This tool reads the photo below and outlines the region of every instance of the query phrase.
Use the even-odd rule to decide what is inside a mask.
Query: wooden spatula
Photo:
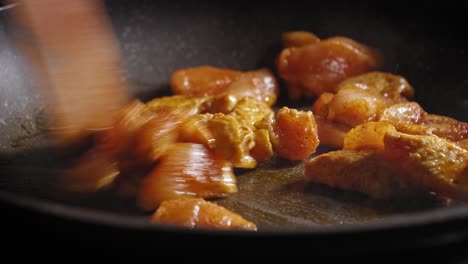
[[[22,43],[25,52],[30,55],[31,60],[35,66],[49,103],[49,112],[52,118],[52,134],[64,145],[78,140],[93,130],[99,130],[111,126],[113,113],[129,101],[129,95],[121,66],[118,47],[108,18],[101,1],[95,0],[66,1],[62,0],[23,0],[14,8],[17,21],[33,34],[34,42]]]

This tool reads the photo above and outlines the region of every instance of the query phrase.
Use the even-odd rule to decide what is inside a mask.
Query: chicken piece
[[[459,121],[449,117],[431,114],[426,114],[420,124],[429,127],[433,129],[433,134],[446,139],[453,141],[460,141],[468,138],[468,123]]]
[[[174,93],[180,95],[201,97],[208,96],[221,96],[229,94],[239,99],[246,96],[250,96],[269,105],[273,105],[276,101],[279,93],[279,87],[275,77],[268,69],[264,68],[253,71],[242,72],[205,66],[176,71],[173,75],[171,85]]]
[[[324,118],[328,118],[329,106],[330,102],[333,100],[334,94],[332,93],[325,92],[320,95],[314,103],[312,110],[315,116],[319,116]]]
[[[384,150],[384,136],[389,132],[395,132],[397,131],[393,125],[387,122],[369,122],[357,126],[349,131],[346,135],[344,139],[343,149],[348,150],[364,150],[368,149],[379,150]]]
[[[162,202],[167,200],[190,197],[210,198],[221,197],[237,192],[236,179],[230,163],[217,155],[205,146],[200,144],[188,143],[177,143],[172,146],[160,160],[157,166],[143,179],[138,197],[139,204],[143,209],[150,210],[155,209]]]
[[[316,44],[299,47],[285,48],[278,57],[278,71],[280,76],[286,81],[296,86],[303,87],[316,96],[324,92],[334,92],[337,84],[349,77],[363,73],[378,67],[380,63],[379,55],[373,50],[348,38],[340,37],[335,37],[320,41]]]
[[[174,72],[171,78],[171,88],[174,94],[178,95],[195,96],[199,96],[218,95],[226,90],[224,89],[242,74],[240,73],[242,72],[233,70],[208,66],[200,66],[191,68],[178,70]]]
[[[404,77],[384,72],[374,71],[372,72],[366,73],[349,78],[340,83],[336,88],[336,91],[347,88],[356,88],[368,91],[377,96],[381,96],[389,99],[392,103],[403,102],[414,98],[414,90],[413,88]]]
[[[140,129],[151,120],[155,118],[155,114],[151,111],[140,101],[134,100],[117,112],[114,121],[114,125],[110,128],[100,131],[96,131],[94,138],[95,142],[93,148],[75,161],[70,170],[65,174],[64,178],[65,188],[75,191],[84,192],[91,192],[110,187],[122,172],[126,170],[127,164],[121,164],[123,160],[128,160],[128,152],[133,144],[135,136]],[[130,160],[129,164],[133,164]]]
[[[240,121],[250,127],[254,128],[255,123],[260,121],[267,115],[273,113],[273,111],[267,104],[260,101],[256,101],[253,97],[242,97],[238,102],[230,114],[236,117]]]
[[[321,144],[341,149],[343,146],[344,139],[347,133],[350,131],[351,127],[338,123],[328,120],[319,116],[315,116],[315,120],[317,125],[318,135],[320,143]]]
[[[384,150],[384,138],[387,133],[400,132],[413,135],[432,135],[432,129],[424,126],[410,124],[398,123],[393,124],[385,121],[381,121],[377,122],[370,122],[359,125],[349,131],[346,135],[344,139],[344,144],[343,148],[349,150],[363,150],[367,149]]]
[[[114,155],[108,152],[92,150],[78,159],[71,169],[65,173],[65,177],[63,178],[64,188],[74,192],[93,192],[104,189],[107,189],[111,187],[120,174],[120,170]]]
[[[462,140],[455,143],[462,148],[465,148],[463,149],[468,150],[468,139],[463,139],[465,140]]]
[[[270,139],[268,130],[264,129],[257,129],[259,130],[255,130],[254,134],[255,146],[251,149],[250,154],[257,162],[262,162],[267,160],[273,156],[273,148]]]
[[[117,114],[112,127],[103,131],[98,131],[95,136],[96,140],[95,147],[101,151],[107,151],[115,153],[118,156],[125,156],[128,149],[132,144],[135,136],[139,129],[141,129],[145,124],[156,116],[145,104],[138,100],[133,100],[133,101],[120,110]]]
[[[243,97],[249,96],[255,98],[257,101],[262,102],[270,106],[274,104],[277,100],[279,92],[279,86],[274,75],[270,70],[264,68],[254,71],[249,71],[243,73],[234,80],[231,84],[227,86],[225,90],[219,93],[216,93],[216,95],[223,94],[231,94],[239,99]]]
[[[217,96],[213,97],[209,100],[205,101],[204,105],[205,107],[205,111],[209,113],[220,113],[227,114],[231,113],[234,109],[238,102],[239,97],[238,99],[236,96],[230,94],[226,94],[226,95]]]
[[[275,150],[280,156],[289,160],[302,160],[308,157],[315,152],[319,144],[317,128],[313,113],[310,111],[306,112],[284,107],[279,110],[273,125],[273,129],[277,139],[273,141],[274,145],[273,146]]]
[[[146,164],[150,164],[156,161],[176,142],[178,135],[177,136],[178,127],[187,117],[183,110],[179,111],[179,109],[175,109],[170,111],[165,111],[161,110],[156,113],[154,118],[150,120],[136,133],[134,141],[130,151],[130,156],[134,162]]]
[[[283,47],[287,48],[294,47],[300,47],[313,44],[320,42],[320,38],[314,34],[309,32],[303,31],[290,31],[288,32],[283,32],[281,36]]]
[[[214,116],[207,121],[207,126],[215,140],[215,147],[214,151],[219,155],[233,164],[236,168],[253,168],[257,165],[255,159],[250,154],[250,150],[255,146],[254,135],[251,126],[245,124],[243,120],[239,120],[239,118],[232,115],[226,115],[219,113],[212,115]]]
[[[366,194],[374,198],[387,198],[403,196],[412,196],[423,193],[424,189],[413,182],[407,177],[383,155],[381,151],[370,150],[366,151],[342,150],[322,154],[305,163],[304,168],[304,176],[306,181],[323,184],[328,186],[345,190],[350,190]]]
[[[372,121],[377,121],[381,112],[383,112],[388,105],[387,102],[380,97],[374,95],[368,91],[356,88],[348,88],[339,90],[333,97],[328,106],[329,108],[328,119],[335,122],[354,127],[360,124]]]
[[[388,132],[384,138],[385,149],[384,154],[388,158],[415,182],[440,195],[455,199],[464,200],[468,200],[468,151],[449,141],[433,135],[411,135],[398,132]]]
[[[456,142],[468,138],[468,123],[459,121],[452,118],[427,113],[420,105],[415,102],[406,102],[395,104],[386,108],[382,113],[379,120],[384,121],[388,121],[394,124],[412,124],[427,127],[428,131],[438,136]]]
[[[152,223],[177,226],[181,227],[207,229],[220,229],[245,230],[256,231],[257,229],[255,224],[246,220],[239,215],[221,206],[211,203],[199,198],[192,198],[188,199],[183,199],[164,201],[151,218]]]
[[[212,118],[213,114],[197,114],[183,121],[183,123],[179,126],[178,131],[178,141],[180,142],[197,143],[202,144],[211,149],[215,149],[215,139],[208,127],[207,123],[210,118]]]
[[[205,107],[206,102],[213,99],[210,97],[198,97],[179,95],[175,95],[173,96],[168,96],[156,98],[146,103],[147,108],[154,112],[165,111],[171,111],[176,110],[181,112],[185,112],[186,115],[192,115],[206,111]]]
[[[392,124],[396,129],[399,133],[400,132],[413,135],[433,135],[433,128],[428,127],[420,125],[411,124],[401,123],[392,123]]]
[[[381,114],[379,118],[380,121],[387,121],[391,123],[419,124],[426,117],[426,113],[418,103],[414,102],[405,102],[401,103],[398,103],[390,106],[385,109]]]

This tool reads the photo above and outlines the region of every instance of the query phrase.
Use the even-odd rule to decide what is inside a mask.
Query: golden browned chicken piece
[[[276,118],[273,124],[273,128],[276,139],[272,140],[274,149],[280,156],[290,160],[302,160],[308,157],[315,152],[319,144],[319,141],[316,123],[312,112],[300,111],[284,107],[279,110]]]
[[[217,95],[224,91],[226,87],[242,74],[240,73],[242,72],[229,69],[212,67],[213,66],[201,66],[185,69],[181,69],[174,72],[171,78],[171,86],[173,93],[177,95],[200,96]]]
[[[300,47],[313,44],[320,42],[320,38],[314,34],[309,32],[303,31],[288,31],[290,32],[286,32],[282,33],[281,37],[283,45],[283,47],[287,48],[294,47]]]
[[[223,103],[216,106],[219,98],[215,98],[210,104],[208,108],[210,112],[214,109],[224,109],[224,113],[218,112],[205,117],[206,122],[200,123],[200,126],[206,126],[213,140],[212,146],[217,153],[232,163],[234,167],[243,168],[254,168],[257,164],[256,160],[252,157],[250,152],[255,146],[257,139],[259,143],[264,145],[259,145],[255,151],[259,151],[263,147],[262,151],[268,151],[268,146],[264,140],[259,138],[255,139],[255,124],[263,119],[267,115],[274,112],[267,104],[262,101],[258,101],[251,97],[243,97],[236,101],[235,106],[223,107]],[[264,152],[259,159],[264,159],[263,155],[267,155],[267,152]]]
[[[388,158],[415,182],[436,193],[450,198],[462,200],[468,200],[468,151],[449,141],[433,135],[413,135],[397,132],[389,132],[385,134],[384,141],[385,149],[384,154]]]
[[[267,115],[273,113],[273,110],[266,104],[260,101],[256,101],[251,97],[242,97],[238,102],[230,114],[236,117],[246,125],[251,126],[249,127],[254,127],[255,123],[260,121]]]
[[[384,137],[388,133],[400,132],[413,135],[432,135],[432,129],[419,125],[399,123],[394,124],[384,121],[379,121],[377,122],[370,122],[359,125],[352,129],[345,135],[343,149],[350,150],[365,150],[369,149],[380,150],[385,150]]]
[[[213,136],[215,144],[214,151],[219,155],[232,163],[234,167],[243,168],[254,168],[257,164],[255,159],[250,155],[250,151],[255,145],[254,133],[252,127],[243,123],[244,122],[234,115],[227,115],[219,113],[213,115],[207,122],[207,127]]]
[[[275,77],[269,70],[265,68],[253,71],[241,72],[207,66],[203,66],[176,71],[172,77],[171,86],[174,94],[179,95],[202,97],[205,96],[216,96],[231,95],[238,99],[246,96],[250,96],[271,106],[276,102],[279,92],[279,87]]]
[[[401,171],[383,155],[381,151],[373,150],[362,151],[346,150],[340,150],[323,154],[316,157],[307,162],[304,166],[304,175],[306,180],[310,182],[318,183],[345,190],[350,190],[366,194],[374,198],[386,198],[402,196],[411,196],[420,194],[424,191],[424,187],[415,183]]]
[[[396,132],[396,128],[390,123],[386,122],[369,122],[357,126],[349,131],[346,135],[344,139],[343,149],[348,150],[384,150],[384,139],[385,135],[389,132]]]
[[[237,192],[236,179],[233,173],[231,163],[220,157],[203,145],[191,143],[175,143],[160,160],[154,169],[143,179],[138,196],[138,200],[139,204],[143,209],[150,210],[157,208],[162,201],[174,199],[192,197],[210,198],[221,197]]]
[[[309,92],[304,95],[313,95],[317,96],[324,92],[334,92],[337,84],[349,77],[364,73],[376,68],[380,65],[379,56],[376,51],[357,42],[348,38],[340,37],[335,37],[323,40],[315,44],[298,47],[285,48],[278,57],[278,71],[280,76],[294,87],[300,87],[305,89]]]
[[[239,215],[221,206],[211,203],[199,198],[193,198],[189,199],[183,199],[164,201],[150,219],[152,223],[176,226],[177,227],[195,228],[206,229],[221,229],[244,230],[256,231],[257,229],[255,224],[248,221]]]

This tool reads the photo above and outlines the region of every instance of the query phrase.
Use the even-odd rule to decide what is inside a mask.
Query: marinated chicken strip
[[[211,149],[215,149],[215,138],[211,132],[208,128],[208,120],[214,115],[210,114],[198,114],[184,120],[178,128],[178,142],[197,143],[202,144]]]
[[[225,88],[241,75],[241,72],[229,69],[212,67],[213,66],[201,66],[185,69],[181,69],[174,72],[171,78],[171,88],[174,94],[178,95],[195,96],[202,96],[217,95],[224,91]]]
[[[150,164],[156,162],[176,141],[178,136],[177,134],[179,125],[188,117],[184,113],[177,109],[170,111],[160,111],[156,113],[154,118],[149,121],[136,133],[132,148],[129,152],[130,158],[136,163]]]
[[[386,198],[404,196],[412,196],[423,193],[423,187],[414,183],[411,179],[407,177],[383,155],[381,151],[370,150],[366,151],[340,150],[320,155],[307,162],[304,166],[304,176],[307,181],[326,185],[345,190],[350,190],[366,194],[374,198]]]
[[[398,132],[388,132],[384,138],[385,150],[384,155],[391,160],[415,182],[436,193],[450,198],[462,200],[468,200],[468,151],[449,141],[433,135],[428,136],[420,135],[411,135]]]
[[[279,92],[279,86],[273,73],[269,70],[265,68],[253,71],[242,72],[205,66],[176,71],[173,75],[171,85],[174,94],[180,95],[201,97],[208,96],[221,96],[229,94],[239,99],[246,96],[250,96],[271,106],[276,102]]]
[[[313,44],[320,42],[320,38],[314,34],[309,32],[303,31],[290,31],[288,32],[283,32],[281,36],[283,47],[287,48],[294,47],[300,47]]]
[[[371,71],[373,72],[366,73],[353,77],[347,79],[342,82],[336,87],[336,91],[347,88],[356,88],[368,91],[375,95],[383,97],[389,99],[392,103],[403,102],[410,100],[414,98],[414,89],[403,76],[397,75],[385,72],[375,71]]]
[[[348,38],[340,37],[333,37],[319,42],[315,44],[298,47],[287,48],[282,51],[278,58],[278,71],[280,76],[287,82],[296,86],[303,87],[313,95],[317,96],[324,92],[334,92],[337,84],[349,77],[364,73],[378,67],[380,58],[376,51],[357,42]]]
[[[337,92],[328,105],[329,109],[327,119],[339,123],[349,126],[351,128],[364,123],[372,121],[377,121],[381,112],[383,112],[388,105],[387,101],[373,94],[368,91],[356,88],[348,88],[342,89]]]
[[[394,124],[398,123],[413,124],[420,124],[425,117],[426,113],[422,107],[418,103],[414,102],[405,102],[401,103],[398,103],[390,106],[385,109],[380,116],[379,121],[387,121]]]
[[[199,198],[193,198],[189,199],[183,199],[164,201],[150,219],[152,223],[181,227],[201,229],[216,229],[245,230],[256,231],[257,229],[255,224],[245,219],[239,215],[221,206],[211,203]]]
[[[73,191],[86,192],[92,192],[107,188],[113,185],[113,184],[120,174],[135,163],[131,161],[122,163],[121,161],[128,160],[128,153],[133,145],[136,135],[141,128],[151,120],[155,118],[155,114],[147,108],[145,104],[138,100],[134,100],[119,111],[114,118],[112,127],[102,131],[98,131],[94,137],[94,147],[76,160],[69,171],[65,174],[64,181],[64,187]]]
[[[266,104],[270,106],[276,103],[279,93],[279,86],[274,75],[270,70],[264,68],[254,71],[244,72],[229,85],[226,88],[222,93],[217,93],[214,95],[225,94],[229,94],[234,96],[239,99],[247,96],[252,97],[258,101]]]
[[[222,197],[237,192],[236,179],[233,173],[231,163],[220,157],[203,145],[190,143],[176,143],[169,149],[156,166],[143,180],[141,186],[138,196],[138,200],[139,204],[143,209],[150,210],[157,208],[161,202],[172,199],[198,197],[203,198],[209,198]]]

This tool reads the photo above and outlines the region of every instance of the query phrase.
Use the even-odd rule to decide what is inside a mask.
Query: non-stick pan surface
[[[28,34],[11,22],[8,10],[1,14],[0,35],[0,192],[2,204],[11,210],[10,223],[27,224],[25,217],[37,217],[37,225],[63,225],[60,232],[80,234],[111,232],[136,241],[148,241],[152,234],[157,234],[169,244],[181,239],[214,238],[227,235],[237,239],[248,237],[260,242],[274,237],[307,239],[317,247],[328,247],[319,241],[345,245],[352,240],[369,248],[387,248],[465,240],[468,229],[463,223],[468,221],[468,208],[462,204],[448,205],[431,196],[415,200],[401,200],[375,201],[363,195],[305,183],[301,180],[301,164],[275,159],[254,170],[236,170],[240,190],[238,194],[214,201],[257,223],[259,231],[255,234],[174,230],[148,224],[148,214],[139,210],[133,200],[124,200],[108,192],[84,195],[65,193],[54,189],[56,181],[65,167],[63,155],[53,148],[45,133],[44,104],[25,57],[13,46],[15,38],[28,39]],[[106,1],[121,48],[129,82],[134,95],[144,100],[169,93],[168,84],[171,73],[176,69],[200,65],[209,65],[245,70],[267,67],[274,69],[274,60],[280,49],[280,33],[290,30],[308,30],[324,38],[336,35],[346,36],[381,50],[385,58],[383,70],[402,75],[416,88],[416,99],[427,111],[468,121],[467,73],[468,69],[467,42],[464,38],[462,13],[467,4],[431,6],[412,8],[395,3],[342,3],[335,1],[320,3],[241,1],[214,4],[202,1],[128,1]],[[276,106],[309,107],[312,101],[293,102],[282,98]],[[373,242],[384,234],[386,240],[378,244]],[[25,234],[25,227],[17,227],[20,233]],[[320,146],[319,153],[331,150]]]

